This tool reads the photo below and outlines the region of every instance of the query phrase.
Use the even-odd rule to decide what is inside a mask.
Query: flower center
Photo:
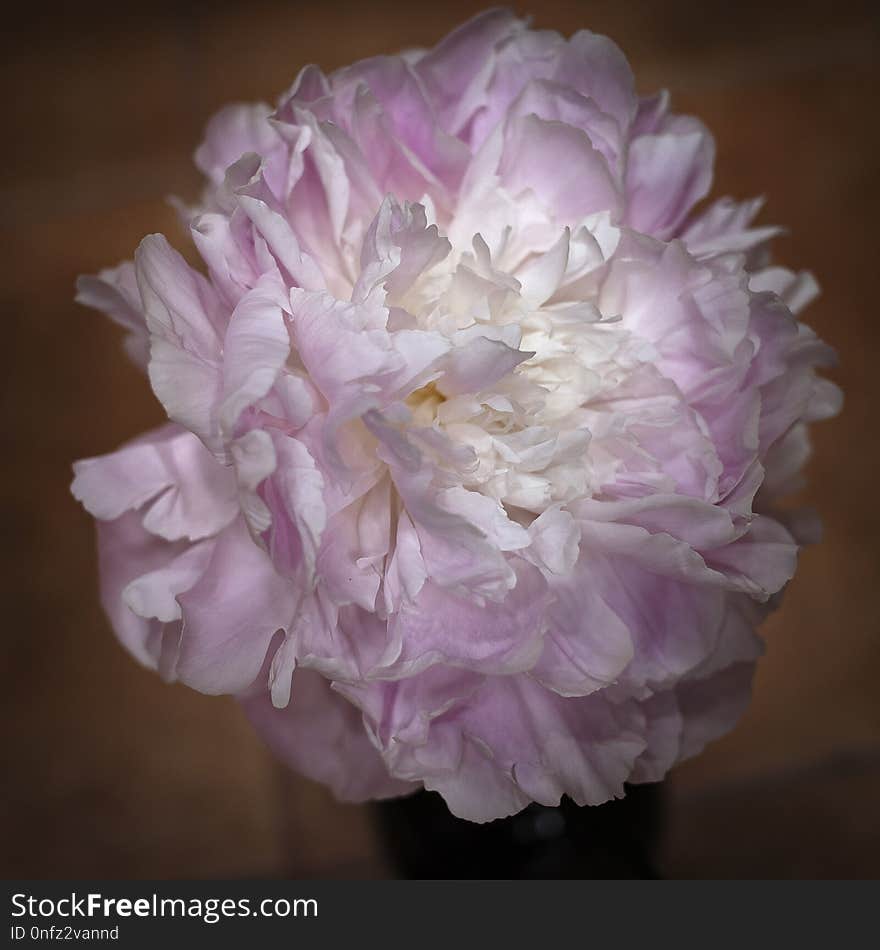
[[[434,422],[438,408],[446,399],[433,382],[420,388],[409,395],[405,401],[412,413],[414,425],[422,426],[429,426]]]

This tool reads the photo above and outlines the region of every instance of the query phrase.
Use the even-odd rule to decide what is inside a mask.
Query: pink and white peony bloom
[[[567,39],[493,10],[460,27],[432,50],[369,59],[328,75],[308,65],[276,105],[231,106],[215,116],[195,157],[208,185],[188,224],[205,273],[194,270],[159,234],[145,237],[132,262],[79,281],[79,299],[125,326],[129,356],[144,367],[170,421],[111,454],[76,463],[73,493],[98,520],[102,600],[119,638],[140,662],[205,693],[236,694],[271,747],[295,768],[352,801],[435,788],[457,816],[481,822],[514,813],[531,802],[595,804],[623,794],[624,782],[650,782],[730,728],[745,707],[760,643],[755,629],[793,573],[805,522],[778,513],[776,500],[796,485],[809,450],[807,424],[837,412],[839,391],[814,372],[834,356],[795,315],[817,292],[812,277],[768,265],[767,245],[777,229],[752,225],[760,203],[723,200],[694,211],[711,186],[714,141],[699,120],[670,113],[666,95],[638,98],[627,61],[611,40],[583,31]]]

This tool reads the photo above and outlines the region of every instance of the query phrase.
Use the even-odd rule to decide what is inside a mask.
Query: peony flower
[[[596,804],[623,794],[624,782],[652,782],[731,727],[745,707],[761,643],[755,631],[791,575],[809,524],[778,509],[778,499],[796,487],[809,449],[807,425],[838,410],[838,390],[815,373],[834,356],[794,315],[817,293],[814,279],[767,263],[773,228],[752,224],[761,202],[721,200],[697,210],[712,181],[713,139],[699,120],[670,113],[667,94],[638,98],[626,59],[612,41],[584,30],[567,39],[493,10],[460,27],[431,50],[372,58],[328,75],[308,65],[276,105],[230,106],[213,118],[195,157],[208,185],[186,222],[204,270],[192,269],[160,234],[145,237],[132,262],[79,281],[79,299],[126,327],[128,353],[144,370],[170,421],[108,455],[76,463],[73,493],[97,519],[102,601],[119,639],[141,663],[207,694],[234,694],[276,754],[347,801],[397,795],[422,787],[439,791],[457,816],[481,822],[514,813],[531,802]]]

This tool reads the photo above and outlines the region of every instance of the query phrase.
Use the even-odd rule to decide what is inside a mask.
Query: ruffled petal
[[[133,262],[126,261],[115,268],[102,270],[95,276],[82,276],[78,278],[76,301],[81,304],[101,311],[127,331],[124,345],[129,356],[138,367],[146,369],[149,358],[149,336],[143,314],[140,293],[138,289]]]
[[[328,785],[341,801],[357,802],[406,794],[414,790],[413,784],[391,778],[379,754],[370,742],[357,709],[336,693],[321,675],[305,670],[298,670],[294,677],[292,701],[284,710],[275,708],[267,695],[243,700],[244,709],[253,725],[279,758],[310,779]]]
[[[163,427],[106,456],[78,461],[74,466],[75,477],[71,489],[74,495],[97,519],[110,520],[117,518],[127,511],[147,507],[143,514],[143,525],[147,531],[171,541],[186,537],[194,541],[217,533],[234,519],[238,512],[235,482],[231,472],[216,461],[195,436],[172,425]]]
[[[480,605],[445,591],[433,584],[427,583],[412,602],[401,606],[389,628],[389,650],[369,675],[385,679],[395,679],[413,675],[438,663],[486,673],[507,674],[531,669],[542,649],[546,609],[550,602],[546,584],[538,571],[526,564],[521,564],[516,571],[516,585],[501,604]]]
[[[180,680],[204,693],[236,693],[250,686],[261,667],[275,631],[289,629],[297,604],[296,589],[276,573],[267,554],[256,545],[242,522],[238,520],[218,537],[204,572],[196,584],[177,598],[182,611],[183,625],[176,671]]]

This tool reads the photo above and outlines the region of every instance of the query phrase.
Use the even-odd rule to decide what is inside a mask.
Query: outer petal
[[[555,806],[565,793],[581,804],[597,804],[623,794],[623,784],[644,747],[644,718],[635,705],[614,706],[598,696],[563,700],[527,676],[489,677],[478,690],[429,720],[429,742],[427,746],[406,745],[404,723],[419,719],[418,692],[386,694],[386,717],[401,722],[394,734],[402,745],[393,750],[393,772],[423,779],[426,788],[440,791],[454,815],[474,821],[487,821],[514,813],[532,801]],[[435,706],[439,697],[435,695],[430,705]]]
[[[722,198],[712,204],[703,212],[687,222],[680,232],[680,236],[687,246],[690,253],[699,258],[725,252],[747,252],[752,253],[766,245],[770,239],[781,233],[782,229],[774,226],[752,227],[752,221],[763,205],[763,199],[754,199],[744,202],[736,202],[729,198]]]
[[[475,111],[483,105],[485,88],[491,74],[492,49],[523,27],[510,11],[495,9],[481,14],[455,30],[432,50],[418,60],[415,70],[424,84],[442,124],[452,134],[459,134]]]
[[[153,336],[171,342],[204,359],[216,358],[219,353],[223,320],[223,307],[212,285],[201,275],[188,266],[180,254],[173,249],[162,235],[152,234],[142,240],[135,257],[135,268],[147,325]]]
[[[209,561],[213,547],[213,542],[207,541],[190,547],[168,564],[154,571],[141,575],[127,585],[122,593],[123,602],[137,615],[146,618],[154,618],[164,623],[181,620],[181,612],[176,597],[188,590],[201,578]]]
[[[294,674],[292,700],[286,709],[276,709],[267,694],[244,700],[244,708],[251,722],[279,757],[308,778],[328,785],[341,800],[355,802],[406,794],[415,789],[412,784],[392,778],[379,754],[370,742],[357,709],[331,689],[331,685],[320,675],[307,670],[299,670]]]
[[[287,630],[293,619],[297,603],[297,592],[291,584],[276,573],[266,553],[253,542],[243,522],[239,520],[223,532],[218,539],[203,575],[195,585],[178,598],[183,614],[183,627],[177,671],[180,680],[205,693],[236,693],[251,684],[262,666],[271,640],[277,629]]]
[[[150,380],[154,391],[164,406],[170,418],[194,432],[214,451],[220,452],[214,409],[220,394],[220,377],[217,366],[221,356],[224,317],[222,304],[213,287],[199,274],[191,269],[161,235],[151,235],[143,240],[134,259],[147,325],[151,333]]]
[[[268,105],[258,104],[233,104],[222,109],[212,117],[205,131],[205,138],[196,151],[194,156],[196,165],[210,180],[219,186],[223,182],[227,169],[247,153],[266,154],[280,144],[279,136],[268,119],[272,111]]]
[[[267,394],[287,359],[290,349],[290,342],[283,312],[277,301],[277,296],[262,287],[245,294],[233,312],[225,335],[223,357],[223,378],[218,415],[221,429],[227,436],[231,435],[243,410]]]
[[[591,561],[591,581],[597,593],[629,631],[633,645],[633,658],[618,680],[634,687],[669,685],[698,666],[718,642],[725,616],[726,590],[705,584],[695,584],[656,574],[642,567],[634,558],[616,555],[597,557]],[[591,543],[585,536],[584,545]]]
[[[175,426],[165,426],[106,456],[80,461],[74,464],[75,477],[70,490],[96,518],[111,521],[129,510],[139,509],[151,502],[143,514],[143,526],[152,533],[169,540],[184,538],[197,540],[217,533],[234,519],[238,511],[234,478],[231,471],[218,463],[195,436]]]
[[[630,145],[626,180],[627,200],[626,222],[639,231],[665,239],[672,236],[695,204],[707,194],[711,186],[714,161],[714,143],[712,137],[701,123],[689,117],[677,117],[674,121],[668,122],[659,134],[644,135],[634,139]]]
[[[149,358],[149,338],[142,310],[141,299],[137,285],[133,263],[126,261],[115,268],[102,270],[97,276],[80,276],[77,281],[77,302],[101,311],[128,331],[124,346],[129,356],[139,368],[146,369]]]
[[[152,669],[160,669],[165,645],[169,640],[175,650],[180,627],[173,623],[168,625],[157,619],[144,618],[135,614],[123,600],[123,590],[138,577],[163,568],[185,549],[183,543],[169,544],[144,531],[137,513],[129,512],[115,520],[98,522],[98,544],[101,602],[121,643],[140,663]]]
[[[516,565],[517,584],[500,604],[479,605],[447,592],[430,583],[425,585],[413,603],[403,605],[390,623],[389,650],[370,675],[384,679],[395,679],[416,674],[438,663],[465,668],[476,672],[506,674],[531,669],[542,649],[546,610],[549,603],[546,584],[537,569],[520,561]]]
[[[575,569],[569,576],[551,581],[552,598],[548,612],[548,627],[542,654],[531,672],[539,682],[563,696],[584,696],[614,683],[633,658],[634,652],[633,637],[625,621],[602,597],[592,571],[594,557],[584,550]]]
[[[548,121],[532,115],[512,120],[507,129],[499,174],[501,180],[514,196],[530,188],[548,209],[556,215],[560,223],[576,223],[582,218],[595,212],[610,211],[615,218],[621,206],[620,197],[605,159],[582,130],[558,121]]]

